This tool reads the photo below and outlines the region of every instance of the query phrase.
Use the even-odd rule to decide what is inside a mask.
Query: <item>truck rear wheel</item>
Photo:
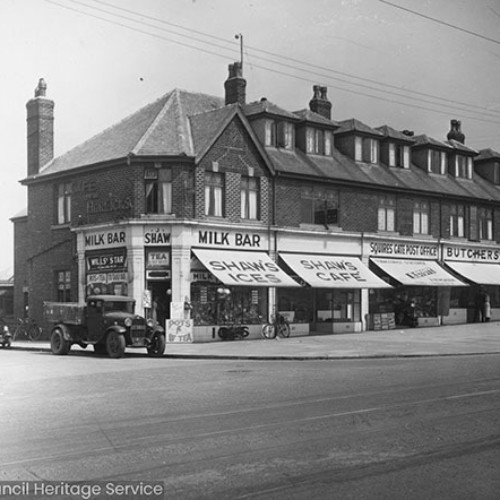
[[[53,354],[58,355],[67,355],[70,349],[70,344],[64,337],[63,331],[59,328],[55,328],[52,333],[50,342],[51,346],[51,350]]]
[[[165,337],[162,333],[155,333],[152,338],[151,344],[147,349],[149,356],[154,357],[160,357],[164,354],[166,342]]]
[[[120,358],[124,356],[126,344],[124,336],[114,331],[110,331],[106,338],[106,347],[108,354],[111,358]]]

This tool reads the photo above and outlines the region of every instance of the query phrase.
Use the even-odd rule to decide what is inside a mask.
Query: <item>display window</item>
[[[319,289],[315,291],[317,295],[316,302],[316,322],[354,322],[361,321],[361,290],[337,289]]]
[[[375,314],[394,313],[395,321],[396,325],[404,325],[408,323],[408,316],[421,317],[437,317],[438,313],[437,305],[438,287],[422,286],[401,286],[393,289],[374,289],[370,290],[370,294],[369,311],[371,315]]]
[[[194,326],[222,325],[231,324],[260,324],[267,319],[267,288],[235,287],[227,287],[221,283],[199,282],[191,284],[191,300],[192,310],[191,314],[194,321]]]
[[[279,288],[277,291],[277,304],[279,313],[285,316],[289,322],[298,323],[309,323],[313,321],[314,316],[314,312],[313,300],[314,290],[310,288],[302,288],[298,289],[294,288]]]

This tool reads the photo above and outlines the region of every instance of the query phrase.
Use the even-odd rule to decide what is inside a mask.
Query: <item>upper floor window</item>
[[[332,190],[306,189],[302,192],[301,203],[301,222],[306,224],[329,225],[338,225],[338,215],[339,207],[337,191]]]
[[[241,219],[258,219],[259,214],[258,212],[259,190],[259,183],[258,178],[242,176],[241,181]]]
[[[472,179],[473,161],[471,157],[467,157],[460,155],[456,155],[455,158],[454,173],[455,177],[463,178]]]
[[[493,240],[493,218],[492,209],[482,208],[478,208],[478,235],[480,240]]]
[[[311,154],[330,155],[332,154],[332,146],[333,140],[331,131],[308,127],[306,130],[306,152]]]
[[[408,145],[399,144],[393,143],[389,143],[389,166],[393,166],[403,168],[409,168],[410,164],[410,149]]]
[[[277,125],[275,121],[273,120],[267,119],[265,122],[265,145],[268,146],[276,146],[277,144]]]
[[[145,171],[146,207],[146,213],[159,214],[168,214],[172,213],[172,172],[170,168],[147,168]]]
[[[427,202],[423,202],[419,201],[414,203],[413,214],[413,234],[429,234],[429,205]]]
[[[396,200],[395,196],[379,196],[378,219],[378,231],[395,231],[395,222]]]
[[[428,172],[445,175],[446,171],[446,153],[442,151],[434,150],[428,150]]]
[[[355,161],[359,161],[374,164],[378,164],[378,141],[372,138],[364,137],[355,137]]]
[[[450,208],[450,222],[449,220],[450,228],[450,237],[465,237],[465,205],[452,205]]]
[[[224,180],[223,173],[207,171],[205,174],[205,215],[221,217],[223,216],[224,190]]]
[[[57,295],[57,302],[71,302],[71,275],[70,271],[56,271]]]
[[[63,183],[58,185],[57,190],[57,224],[68,224],[71,220],[71,183]]]
[[[282,136],[280,145],[286,149],[292,150],[294,146],[294,128],[293,124],[287,122],[283,122],[281,128],[281,136]]]

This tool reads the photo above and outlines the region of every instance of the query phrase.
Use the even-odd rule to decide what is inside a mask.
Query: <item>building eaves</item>
[[[329,119],[319,114],[308,109],[302,109],[304,110],[295,111],[293,114],[300,118],[301,121],[332,128],[338,129],[340,126],[338,122]]]
[[[488,149],[484,149],[480,150],[478,156],[477,155],[473,161],[478,162],[486,160],[495,160],[500,161],[500,153],[490,148],[486,148]]]
[[[396,130],[388,125],[385,125],[374,128],[383,134],[384,138],[393,139],[401,142],[405,142],[411,144],[415,143],[415,138],[404,133]]]
[[[415,148],[422,147],[433,147],[448,150],[452,149],[452,146],[423,134],[414,137],[415,141],[414,146]]]
[[[358,133],[371,136],[377,138],[383,137],[383,135],[380,131],[373,128],[354,118],[349,119],[337,122],[339,126],[339,129],[335,131],[335,135],[339,135],[353,133]]]
[[[478,153],[477,151],[473,149],[466,146],[462,143],[453,139],[451,139],[446,141],[447,143],[455,149],[464,153],[466,153],[470,155],[477,155]]]

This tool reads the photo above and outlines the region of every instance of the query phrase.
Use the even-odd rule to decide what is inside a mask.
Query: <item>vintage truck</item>
[[[52,324],[50,343],[53,354],[60,355],[67,355],[73,343],[85,348],[91,344],[97,354],[107,354],[113,358],[119,358],[124,355],[126,347],[146,347],[149,356],[158,357],[163,355],[165,348],[165,330],[153,320],[135,314],[135,300],[129,297],[114,295],[93,295],[87,297],[85,305],[74,303],[44,302],[44,315],[46,320]]]

